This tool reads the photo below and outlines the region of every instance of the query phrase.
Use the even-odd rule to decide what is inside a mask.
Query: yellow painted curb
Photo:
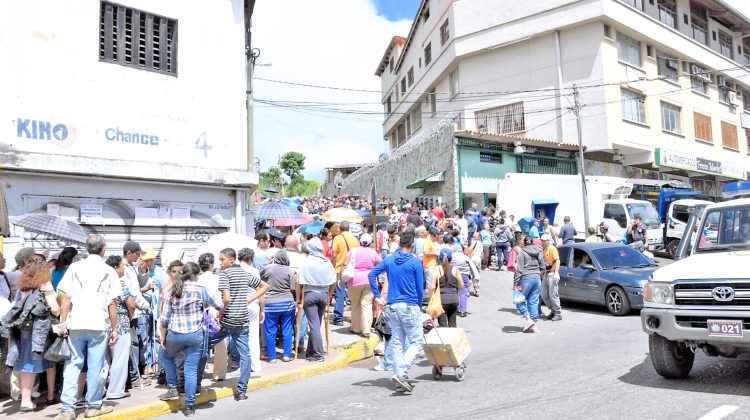
[[[305,379],[322,374],[339,370],[354,362],[368,358],[373,356],[375,347],[380,339],[373,333],[369,339],[362,339],[350,344],[334,347],[335,351],[339,353],[333,360],[328,360],[322,363],[311,363],[309,366],[249,380],[247,391],[248,393],[277,385]],[[184,399],[172,401],[155,401],[134,407],[119,409],[98,418],[110,420],[127,420],[144,419],[163,415],[184,409],[185,405]],[[202,404],[224,398],[233,397],[234,393],[234,387],[210,387],[203,389],[200,395],[196,397],[196,405]]]

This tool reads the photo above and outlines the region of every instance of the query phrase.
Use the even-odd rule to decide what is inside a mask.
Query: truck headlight
[[[665,304],[669,305],[674,304],[674,297],[671,284],[665,283],[657,283],[650,281],[644,285],[644,300],[647,302],[659,304]]]

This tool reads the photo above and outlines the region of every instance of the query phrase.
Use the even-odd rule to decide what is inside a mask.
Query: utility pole
[[[587,230],[590,225],[587,189],[585,179],[585,167],[584,154],[582,140],[582,133],[581,118],[580,114],[581,106],[579,102],[579,95],[577,85],[573,84],[574,107],[572,109],[576,117],[578,142],[579,154],[579,170],[581,178],[581,183],[584,217],[584,237],[586,234]]]

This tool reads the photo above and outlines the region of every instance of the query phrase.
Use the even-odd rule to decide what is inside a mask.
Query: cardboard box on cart
[[[425,337],[424,351],[426,357],[432,364],[444,366],[459,366],[465,359],[471,351],[470,344],[463,328],[434,328]]]

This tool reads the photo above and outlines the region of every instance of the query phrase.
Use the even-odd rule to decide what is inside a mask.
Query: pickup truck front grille
[[[678,325],[682,327],[695,328],[707,329],[707,323],[708,317],[694,316],[676,316],[675,318]],[[743,329],[750,329],[750,318],[721,317],[722,319],[733,320],[737,319],[741,319],[743,323]]]
[[[724,282],[678,282],[674,284],[675,301],[676,305],[692,305],[715,306],[750,306],[750,282],[744,281],[728,281]],[[714,288],[725,288],[727,287],[731,288],[733,293],[731,300],[722,301],[716,299],[714,292]]]

